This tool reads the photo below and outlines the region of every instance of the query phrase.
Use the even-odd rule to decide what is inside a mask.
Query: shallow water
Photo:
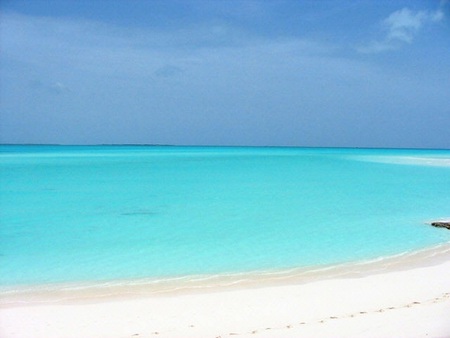
[[[2,146],[0,158],[1,177],[0,198],[0,284],[6,287],[21,284],[38,284],[148,278],[170,278],[182,276],[276,270],[351,262],[398,254],[450,241],[450,231],[426,226],[426,221],[450,216],[450,151],[284,148],[95,146],[91,147],[63,146]]]

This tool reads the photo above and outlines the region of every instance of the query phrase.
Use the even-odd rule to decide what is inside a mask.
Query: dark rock
[[[440,227],[445,228],[450,230],[450,221],[434,221],[436,222],[432,222],[431,225],[435,227]]]

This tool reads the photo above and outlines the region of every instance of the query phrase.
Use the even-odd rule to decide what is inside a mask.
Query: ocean
[[[429,226],[428,221],[450,217],[450,150],[406,150],[315,148],[125,146],[4,146],[0,148],[0,287],[5,290],[20,286],[62,283],[96,283],[147,278],[163,279],[218,275],[316,267],[378,259],[450,242],[450,231]]]

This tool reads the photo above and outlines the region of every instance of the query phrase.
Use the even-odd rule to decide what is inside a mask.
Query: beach
[[[355,266],[345,274],[322,275],[305,281],[289,279],[264,283],[237,283],[229,287],[194,288],[177,291],[154,293],[135,293],[123,291],[110,297],[96,298],[92,296],[61,300],[40,298],[31,301],[29,295],[20,301],[18,297],[8,304],[2,303],[0,310],[1,337],[224,337],[232,336],[247,337],[444,337],[450,336],[450,273],[450,252],[446,244],[436,249],[426,250],[418,254],[398,257],[373,263],[370,267]]]
[[[6,184],[2,186],[2,246],[0,270],[0,338],[102,338],[143,337],[202,338],[229,337],[450,337],[450,231],[430,226],[433,220],[446,220],[450,196],[443,194],[437,199],[435,193],[449,186],[448,151],[364,149],[316,149],[189,147],[97,147],[45,146],[36,147],[6,147],[8,153],[2,156]]]

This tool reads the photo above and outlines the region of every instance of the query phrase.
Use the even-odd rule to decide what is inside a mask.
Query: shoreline
[[[210,275],[194,275],[157,279],[150,278],[93,282],[64,283],[24,286],[12,286],[0,290],[0,308],[40,305],[47,304],[69,304],[106,302],[113,300],[134,299],[144,297],[159,297],[217,292],[225,292],[231,290],[240,290],[281,286],[299,285],[332,279],[360,278],[380,274],[438,265],[444,262],[450,261],[450,242],[444,243],[409,252],[379,258],[353,262],[310,267],[295,268],[284,270],[263,271]]]
[[[100,299],[61,301],[54,303],[34,303],[0,307],[0,331],[5,338],[33,337],[37,338],[122,337],[157,337],[211,338],[231,336],[248,337],[390,337],[439,337],[450,336],[450,324],[447,317],[450,312],[450,242],[440,247],[382,260],[385,264],[381,266],[374,261],[371,269],[357,269],[341,275],[334,274],[301,283],[283,279],[275,283],[262,284],[203,290],[199,292],[174,292],[161,294],[127,295]]]

